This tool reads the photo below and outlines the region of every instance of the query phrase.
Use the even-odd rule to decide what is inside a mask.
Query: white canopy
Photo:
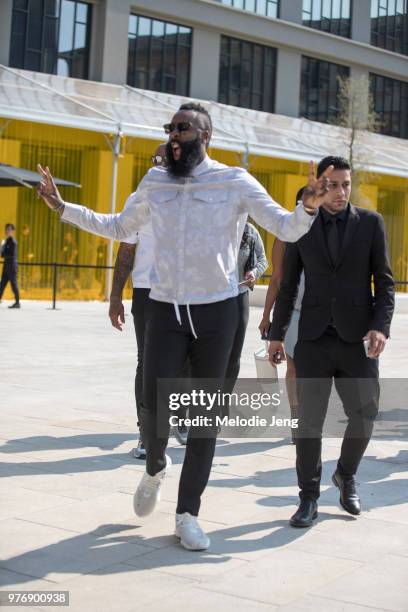
[[[163,138],[163,125],[187,98],[179,96],[115,85],[14,69],[0,65],[0,116],[7,119],[23,120],[107,133],[121,133],[129,136],[159,140]],[[331,125],[220,104],[216,102],[200,101],[210,112],[214,127],[212,144],[215,148],[296,161],[318,160],[328,154],[348,155],[349,130]],[[408,178],[408,141],[361,131],[358,136],[358,162],[366,171],[387,174]]]

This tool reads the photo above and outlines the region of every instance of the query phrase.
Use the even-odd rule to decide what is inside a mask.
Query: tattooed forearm
[[[113,278],[111,294],[111,298],[114,297],[121,299],[123,290],[129,275],[133,268],[136,248],[136,244],[130,244],[121,242],[118,252],[115,264]]]

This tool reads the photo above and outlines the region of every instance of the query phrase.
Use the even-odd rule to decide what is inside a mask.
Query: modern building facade
[[[0,4],[0,63],[7,67],[77,79],[116,84],[146,90],[146,96],[158,92],[210,101],[232,106],[329,124],[337,121],[339,110],[339,77],[368,77],[381,134],[402,140],[408,146],[408,0],[170,0],[3,0]],[[101,139],[90,138],[79,130],[59,129],[14,121],[3,125],[0,142],[1,161],[33,167],[34,158],[48,149],[51,160],[67,159],[65,177],[84,184],[84,155],[93,151],[94,166],[91,175],[99,176],[103,155],[110,155],[109,145]],[[399,280],[406,281],[408,273],[407,247],[408,243],[408,174],[400,169],[393,174],[378,172],[365,177],[363,202],[381,211],[387,220],[395,273]],[[305,163],[258,155],[247,158],[246,163],[277,199],[290,206],[295,185],[300,185],[305,176]],[[126,177],[119,175],[119,193],[134,187],[148,164],[155,143],[148,139],[139,139],[128,146],[126,154],[132,157]],[[77,262],[81,259],[83,235],[75,230],[67,239],[60,235],[60,254],[45,248],[28,250],[34,260],[39,258],[38,249],[48,259],[57,257]],[[15,204],[5,207],[14,213],[20,232],[32,232],[32,221],[28,223],[29,194],[14,193]],[[93,260],[81,263],[105,262],[106,244],[99,240]],[[37,242],[48,232],[37,222]],[[81,285],[79,271],[77,278],[69,281],[72,290]],[[238,163],[234,157],[214,152],[230,163]],[[100,209],[104,210],[103,197],[98,196]],[[93,297],[96,291],[92,287],[85,295]],[[273,239],[265,236],[269,248]]]

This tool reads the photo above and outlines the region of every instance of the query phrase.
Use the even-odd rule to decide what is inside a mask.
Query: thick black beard
[[[167,171],[171,177],[185,177],[190,176],[192,171],[198,164],[201,160],[202,156],[202,147],[201,149],[202,142],[198,136],[195,140],[184,142],[178,142],[181,149],[181,154],[179,160],[174,160],[173,150],[169,141],[166,146]]]

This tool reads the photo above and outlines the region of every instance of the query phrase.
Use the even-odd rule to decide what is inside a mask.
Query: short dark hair
[[[212,126],[212,121],[209,113],[205,107],[201,104],[197,102],[188,102],[183,104],[179,107],[179,111],[194,111],[200,114],[204,117],[206,128],[209,132],[210,137],[211,136],[213,127]]]
[[[6,232],[9,228],[14,231],[15,229],[15,228],[14,224],[10,223],[7,223],[5,226],[5,228]]]
[[[337,156],[327,156],[320,161],[317,168],[317,179],[321,176],[330,165],[333,165],[335,170],[351,170],[351,167],[349,163],[345,158]]]

